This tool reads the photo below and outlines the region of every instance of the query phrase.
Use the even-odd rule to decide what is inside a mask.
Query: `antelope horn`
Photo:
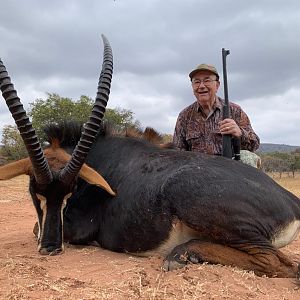
[[[104,45],[103,62],[98,84],[98,89],[97,94],[93,108],[90,116],[88,121],[85,125],[80,139],[72,155],[72,158],[61,172],[60,175],[60,180],[66,183],[70,183],[79,172],[82,166],[99,130],[102,121],[109,96],[112,77],[113,69],[113,60],[112,51],[110,45],[108,41],[104,35],[102,35]]]
[[[53,178],[47,161],[44,156],[41,146],[39,142],[36,134],[19,98],[15,89],[9,77],[5,67],[0,58],[0,87],[2,94],[11,113],[14,119],[25,145],[30,159],[33,167],[33,170],[36,181],[40,184],[47,184],[51,182]]]

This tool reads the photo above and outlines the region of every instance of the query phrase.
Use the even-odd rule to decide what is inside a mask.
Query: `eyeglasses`
[[[216,79],[206,78],[201,80],[199,79],[195,79],[197,80],[192,81],[192,85],[196,87],[199,87],[201,84],[202,83],[206,86],[211,86],[214,81],[218,81]]]

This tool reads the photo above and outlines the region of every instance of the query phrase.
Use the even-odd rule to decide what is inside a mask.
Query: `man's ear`
[[[19,160],[5,165],[0,167],[0,180],[7,180],[16,177],[20,175],[31,175],[32,173],[32,166],[31,162],[29,158],[25,158],[20,160]]]
[[[114,191],[112,190],[110,186],[102,176],[97,172],[93,169],[89,167],[85,164],[84,163],[80,170],[79,174],[79,178],[80,177],[89,183],[92,184],[99,186],[105,190],[110,194],[113,196],[115,196],[116,195]]]

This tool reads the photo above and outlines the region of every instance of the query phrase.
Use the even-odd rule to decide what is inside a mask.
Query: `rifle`
[[[223,135],[222,140],[223,149],[222,150],[222,156],[229,158],[235,157],[233,158],[236,160],[240,160],[240,139],[238,138],[234,138],[229,134],[225,134],[227,135]],[[222,49],[222,57],[223,71],[224,93],[224,97],[225,103],[223,107],[223,120],[227,118],[230,118],[228,92],[227,75],[226,57],[230,54],[230,51],[223,48]]]

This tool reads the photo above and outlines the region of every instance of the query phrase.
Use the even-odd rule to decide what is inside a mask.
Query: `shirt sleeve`
[[[174,132],[173,139],[173,145],[177,148],[181,150],[189,150],[188,144],[186,140],[186,131],[184,119],[182,113],[180,113],[177,119]]]
[[[241,149],[248,150],[252,152],[253,152],[258,149],[260,144],[260,140],[259,138],[252,128],[250,121],[246,113],[241,109],[240,112],[240,120],[238,124],[242,132],[241,141]]]

